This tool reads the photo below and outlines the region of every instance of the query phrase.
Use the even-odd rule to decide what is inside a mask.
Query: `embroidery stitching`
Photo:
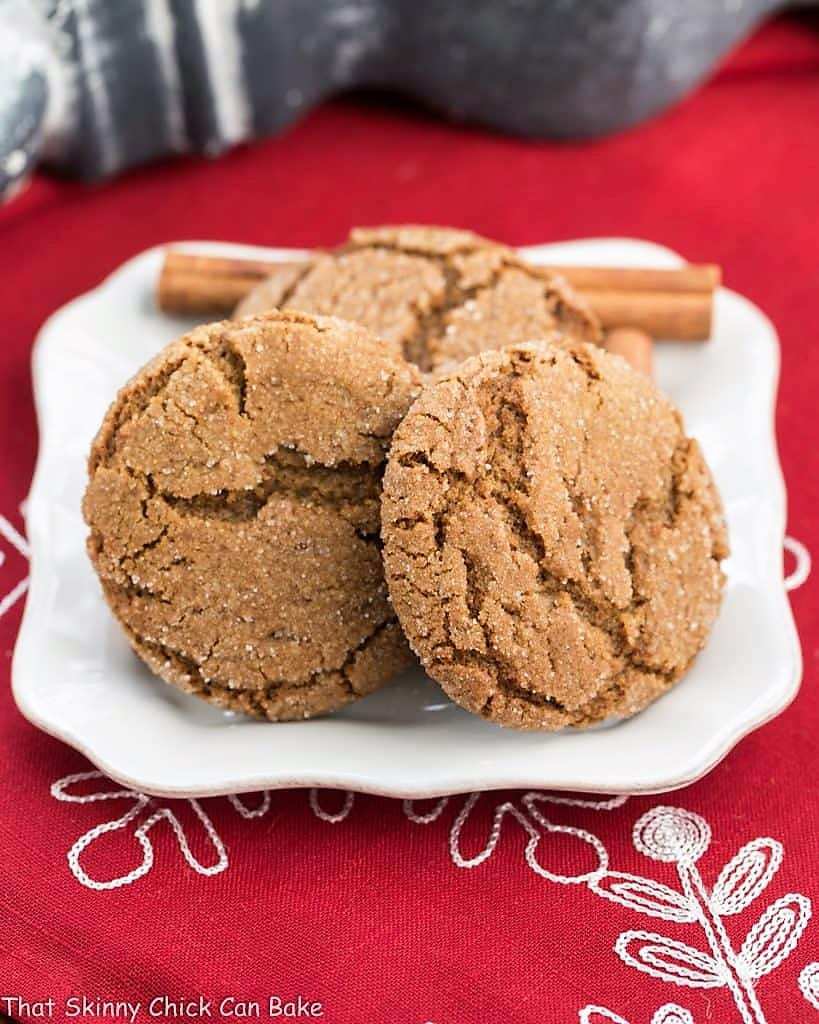
[[[799,976],[798,981],[798,985],[801,992],[806,1001],[817,1010],[819,1010],[819,962],[811,962],[804,967]]]
[[[674,1003],[667,1003],[657,1009],[652,1016],[650,1024],[695,1024],[692,1014],[686,1009]],[[579,1024],[622,1024],[630,1024],[625,1018],[604,1007],[595,1005],[588,1005],[579,1011]]]
[[[525,832],[524,860],[532,872],[559,885],[586,885],[593,894],[638,912],[677,924],[698,924],[707,941],[709,952],[651,931],[631,930],[620,933],[613,948],[624,964],[660,980],[684,987],[729,989],[744,1024],[766,1024],[754,984],[782,964],[794,951],[811,917],[811,901],[800,893],[788,893],[773,901],[750,928],[737,952],[728,935],[722,919],[742,913],[767,887],[783,862],[782,844],[765,836],[748,842],[723,867],[709,894],[696,865],[711,843],[711,828],[702,816],[677,807],[655,806],[636,821],[631,835],[635,849],[650,860],[675,864],[681,887],[679,891],[653,879],[609,869],[609,853],[600,838],[585,829],[554,823],[539,809],[542,804],[606,811],[622,807],[628,796],[596,800],[529,791],[517,802],[505,801],[495,806],[486,843],[471,857],[462,852],[462,832],[483,793],[468,794],[449,827],[449,854],[456,868],[475,869],[491,857],[500,840],[505,817],[513,819]],[[107,778],[99,770],[70,774],[51,785],[51,797],[65,803],[88,804],[124,798],[133,805],[118,817],[92,827],[75,841],[67,855],[69,869],[80,884],[100,892],[132,884],[153,869],[154,850],[148,834],[155,825],[167,820],[186,864],[206,878],[224,872],[229,866],[228,853],[211,820],[198,800],[187,799],[216,857],[213,864],[204,864],[193,854],[181,821],[169,806],[160,806],[134,828],[133,835],[142,851],[142,862],[125,874],[108,880],[93,879],[80,864],[81,855],[103,835],[128,828],[155,800],[128,788],[78,794],[69,791],[73,784]],[[574,836],[594,851],[598,864],[588,871],[568,876],[544,867],[537,858],[538,846],[551,834]],[[788,536],[784,547],[795,556],[797,565],[784,581],[788,591],[802,586],[811,573],[811,556],[803,544]],[[311,812],[321,821],[337,825],[350,817],[356,795],[346,790],[337,812],[323,809],[317,788],[307,795]],[[441,797],[426,811],[416,810],[417,800],[402,800],[403,815],[414,825],[429,826],[440,819],[453,798]],[[819,962],[811,962],[799,974],[799,988],[806,1001],[819,1011]],[[226,798],[244,820],[261,819],[271,808],[271,793],[263,790],[257,806],[248,806],[238,794]],[[695,1024],[689,1010],[669,1002],[656,1010],[650,1024]],[[596,1020],[627,1024],[625,1019],[603,1006],[590,1004],[579,1011],[580,1024],[596,1024]],[[28,560],[28,542],[0,515],[0,535]],[[26,592],[27,576],[0,600],[1,616]]]
[[[811,573],[812,563],[810,552],[803,543],[789,536],[785,536],[783,543],[784,548],[794,556],[796,563],[794,570],[785,578],[784,583],[787,590],[791,591],[799,588],[806,582]]]
[[[30,561],[30,550],[27,541],[16,529],[4,515],[0,514],[0,536],[8,542],[26,561]],[[18,600],[22,598],[28,589],[29,578],[27,574],[7,593],[0,600],[0,618],[8,612]],[[5,554],[0,549],[0,567],[5,562]]]

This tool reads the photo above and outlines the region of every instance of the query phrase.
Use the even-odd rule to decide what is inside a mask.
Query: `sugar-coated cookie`
[[[503,725],[531,729],[588,726],[613,716],[629,717],[666,692],[684,674],[706,640],[720,606],[727,539],[719,498],[698,444],[686,436],[679,413],[648,379],[592,344],[519,345],[478,355],[423,392],[394,434],[384,481],[382,513],[385,565],[390,594],[408,640],[431,674],[462,707]]]
[[[108,602],[138,655],[164,680],[223,707],[275,720],[302,719],[336,709],[382,685],[409,662],[410,654],[387,597],[380,552],[379,499],[384,457],[393,430],[419,390],[419,371],[361,328],[339,320],[294,313],[272,313],[236,323],[225,322],[199,327],[166,348],[122,389],[104,420],[91,451],[84,515],[90,528],[88,548]]]
[[[565,282],[520,259],[512,250],[466,231],[443,228],[405,226],[354,229],[347,244],[334,253],[315,255],[301,266],[287,265],[252,291],[237,308],[236,316],[252,315],[277,306],[336,316],[359,322],[381,338],[395,345],[424,371],[440,374],[477,352],[544,337],[556,329],[573,338],[595,342],[600,336],[596,318]]]

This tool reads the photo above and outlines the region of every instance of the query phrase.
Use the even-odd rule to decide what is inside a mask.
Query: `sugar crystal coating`
[[[592,341],[600,339],[597,321],[581,299],[563,281],[520,259],[512,250],[463,230],[407,226],[354,229],[347,244],[334,253],[316,255],[300,267],[287,265],[251,292],[236,309],[237,316],[254,314],[273,307],[288,307],[312,313],[335,315],[358,322],[398,349],[423,370],[439,375],[473,354],[500,346],[543,338],[559,331],[569,337]]]
[[[333,710],[382,685],[411,658],[386,593],[378,538],[381,476],[390,435],[419,389],[418,372],[382,342],[344,321],[292,313],[272,313],[235,323],[223,322],[200,327],[167,347],[119,392],[92,446],[83,512],[90,529],[88,548],[108,602],[138,655],[164,680],[219,705],[269,719],[299,719]]]
[[[519,345],[478,355],[423,392],[393,436],[381,504],[385,566],[391,597],[407,637],[427,669],[453,699],[471,711],[509,727],[549,729],[590,725],[613,716],[630,716],[667,691],[683,675],[706,640],[720,606],[727,539],[719,498],[697,442],[686,437],[679,412],[648,380],[594,345],[576,343]]]

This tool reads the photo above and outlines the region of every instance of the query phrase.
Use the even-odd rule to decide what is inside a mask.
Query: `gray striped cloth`
[[[92,180],[165,155],[190,151],[215,155],[245,139],[278,131],[326,96],[351,87],[385,88],[413,97],[448,117],[530,137],[594,136],[628,126],[664,108],[699,83],[726,50],[780,4],[776,0],[0,0],[0,195],[10,196],[36,162]]]

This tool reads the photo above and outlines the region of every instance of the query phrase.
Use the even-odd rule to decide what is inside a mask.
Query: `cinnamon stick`
[[[713,313],[713,292],[639,291],[612,291],[580,291],[596,314],[604,328],[637,327],[655,338],[681,340],[704,340],[710,337]]]
[[[547,266],[540,269],[564,277],[587,301],[599,318],[604,328],[635,327],[656,338],[671,338],[679,340],[700,340],[708,338],[711,332],[714,293],[721,277],[719,266],[689,265],[674,269]],[[157,304],[164,312],[193,316],[216,316],[231,315],[239,301],[256,285],[287,264],[273,260],[202,256],[170,249],[166,254],[157,289]]]
[[[642,330],[630,327],[621,327],[607,332],[602,345],[608,352],[619,355],[627,361],[633,368],[649,377],[653,377],[653,342],[651,336]]]
[[[673,269],[590,267],[548,265],[544,268],[547,272],[565,277],[575,289],[582,292],[593,291],[684,293],[691,292],[711,292],[721,284],[721,268],[714,264],[687,264]]]
[[[230,315],[238,303],[254,287],[269,276],[281,264],[274,261],[202,256],[169,249],[165,255],[157,290],[157,304],[164,312],[183,315]]]

